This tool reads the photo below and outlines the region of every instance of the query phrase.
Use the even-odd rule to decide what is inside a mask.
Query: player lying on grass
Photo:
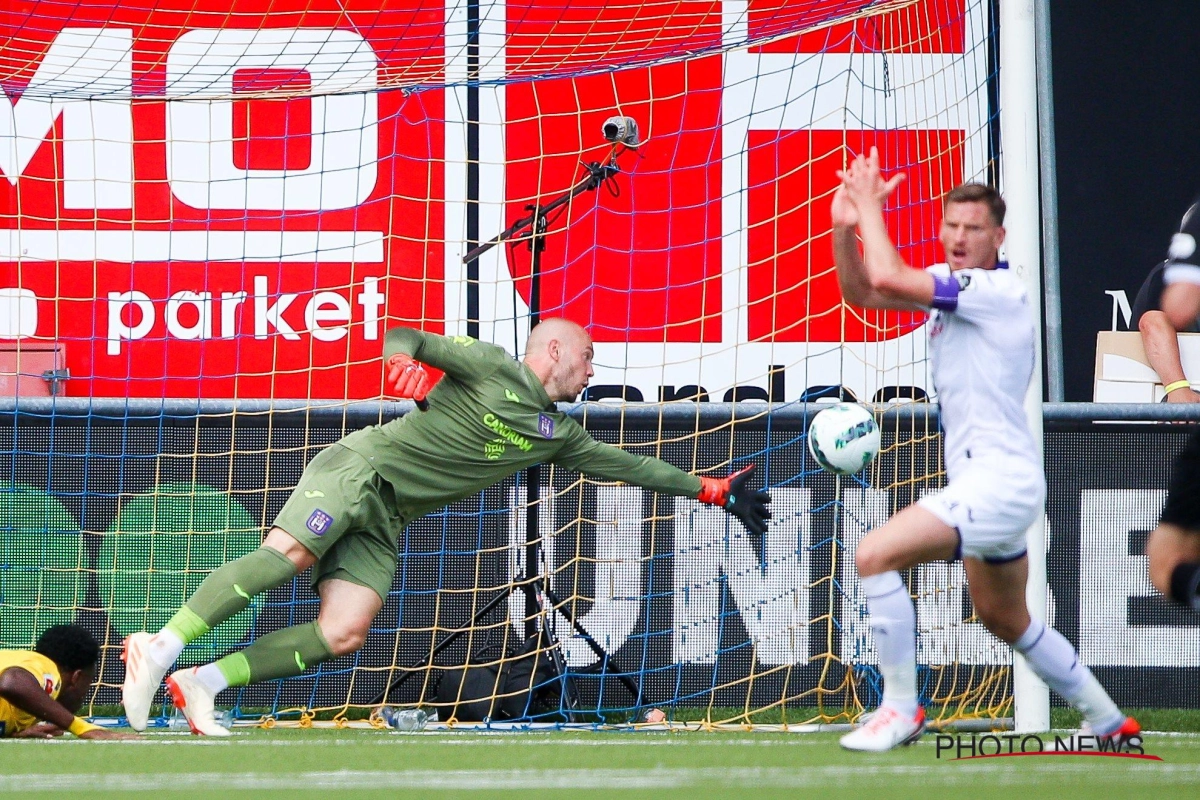
[[[313,458],[259,549],[214,571],[158,634],[136,633],[126,639],[123,699],[130,725],[143,731],[159,684],[186,644],[246,607],[252,597],[288,581],[310,566],[320,603],[317,621],[276,631],[212,664],[176,672],[167,679],[168,690],[196,733],[221,736],[229,733],[213,720],[213,697],[224,688],[297,675],[316,664],[361,648],[393,582],[399,533],[413,520],[493,484],[532,464],[548,462],[604,480],[619,480],[670,495],[690,497],[725,508],[755,534],[765,532],[770,496],[747,488],[751,466],[722,479],[691,475],[657,459],[635,455],[597,441],[554,404],[576,399],[593,375],[591,338],[582,327],[563,319],[548,319],[532,330],[523,362],[517,362],[501,348],[465,337],[448,338],[402,327],[388,331],[385,348],[386,387],[397,396],[428,402],[428,411],[352,433]],[[446,374],[432,389],[422,361]]]
[[[947,262],[918,271],[904,262],[889,237],[883,217],[883,203],[903,178],[903,173],[884,180],[875,147],[867,157],[858,156],[843,174],[831,207],[836,265],[843,294],[848,303],[869,308],[934,310],[928,324],[933,381],[938,393],[948,486],[897,513],[886,524],[869,532],[857,547],[856,564],[867,603],[884,686],[882,704],[866,723],[840,740],[847,749],[881,751],[916,740],[924,730],[924,712],[917,700],[914,606],[899,571],[925,562],[963,558],[971,598],[983,625],[1025,657],[1036,675],[1083,713],[1092,733],[1101,736],[1132,736],[1140,731],[1136,721],[1121,712],[1062,635],[1029,616],[1025,598],[1028,569],[1025,531],[1043,511],[1045,484],[1040,458],[1023,409],[1035,358],[1035,329],[1022,281],[997,259],[1004,236],[1004,202],[993,189],[977,184],[962,185],[947,194],[940,234]],[[861,257],[855,237],[856,228],[864,246]]]
[[[0,738],[48,738],[69,732],[83,739],[138,739],[136,735],[113,731],[94,725],[75,715],[94,682],[100,650],[98,644],[85,628],[75,625],[58,625],[47,629],[38,640],[34,650],[0,650]]]
[[[1200,495],[1196,492],[1200,484],[1200,432],[1196,432],[1173,463],[1167,502],[1158,525],[1148,538],[1146,552],[1151,581],[1163,595],[1184,606],[1200,611]],[[1200,317],[1200,198],[1188,210],[1171,242],[1168,262],[1163,275],[1165,287],[1162,303],[1163,311],[1176,330],[1192,330]]]

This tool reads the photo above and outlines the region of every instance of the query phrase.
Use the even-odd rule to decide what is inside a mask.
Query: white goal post
[[[1042,310],[1038,127],[1037,113],[1035,3],[1030,0],[999,0],[999,63],[1001,154],[1001,182],[1008,209],[1006,220],[1007,233],[1005,251],[1012,268],[1024,278],[1035,316],[1037,356],[1025,407],[1040,453],[1043,441],[1041,316]],[[1049,690],[1019,654],[1013,652],[1014,725],[1017,732],[1049,731]],[[1040,516],[1028,530],[1029,570],[1027,601],[1032,618],[1047,622],[1046,519]]]

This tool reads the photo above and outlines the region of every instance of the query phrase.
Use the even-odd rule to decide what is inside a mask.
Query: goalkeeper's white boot
[[[914,742],[923,734],[925,727],[925,714],[923,709],[919,707],[915,716],[909,717],[889,706],[884,705],[873,712],[866,723],[840,739],[840,745],[848,750],[881,752]]]
[[[196,677],[197,667],[173,672],[165,681],[176,707],[183,712],[193,734],[211,736],[230,736],[231,732],[216,722],[214,715],[214,707],[215,693]]]
[[[129,635],[125,640],[121,658],[125,664],[125,676],[122,691],[122,701],[129,724],[136,731],[141,732],[146,729],[151,706],[167,668],[158,666],[149,656],[149,645],[152,635],[145,632],[139,632]]]

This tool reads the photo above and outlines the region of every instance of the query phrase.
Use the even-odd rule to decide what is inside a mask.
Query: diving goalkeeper
[[[352,433],[315,456],[258,549],[212,572],[159,633],[132,633],[125,642],[123,700],[129,724],[144,731],[158,685],[186,645],[247,606],[253,596],[285,583],[310,566],[320,603],[317,620],[270,633],[246,648],[205,666],[176,671],[166,679],[167,687],[195,734],[222,736],[230,733],[213,720],[214,697],[221,689],[301,674],[314,665],[361,649],[394,579],[399,534],[408,523],[536,463],[548,462],[604,480],[617,480],[723,507],[754,533],[765,533],[770,495],[746,488],[752,466],[721,479],[691,475],[657,459],[635,455],[593,439],[578,423],[557,409],[554,402],[576,400],[592,376],[593,342],[583,327],[563,319],[547,319],[531,331],[523,363],[516,361],[499,347],[464,337],[449,338],[400,327],[389,331],[385,343],[386,388],[396,396],[428,403],[428,410]],[[441,369],[446,375],[433,387],[424,363]]]

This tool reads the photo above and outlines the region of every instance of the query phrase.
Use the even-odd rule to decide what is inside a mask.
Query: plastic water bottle
[[[428,722],[428,714],[423,710],[416,708],[407,708],[385,707],[380,710],[380,718],[390,727],[400,731],[415,732],[423,730]]]

